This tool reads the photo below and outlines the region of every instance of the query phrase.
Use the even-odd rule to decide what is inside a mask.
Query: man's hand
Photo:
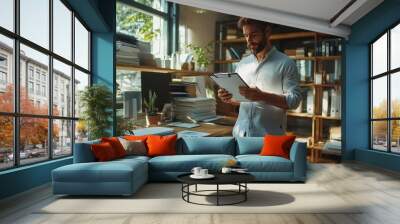
[[[218,91],[218,96],[221,100],[222,102],[226,103],[230,103],[230,102],[232,98],[232,94],[228,92],[228,91],[223,88],[220,88]]]
[[[264,101],[266,97],[266,94],[257,88],[253,88],[242,86],[240,86],[239,89],[239,93],[247,99],[251,101]]]

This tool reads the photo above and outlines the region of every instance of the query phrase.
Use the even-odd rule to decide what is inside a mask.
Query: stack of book
[[[119,63],[131,65],[139,65],[139,55],[138,55],[140,51],[136,46],[135,44],[130,43],[118,40],[117,42],[116,40],[116,47],[117,63]]]
[[[216,117],[216,104],[215,99],[199,97],[192,98],[188,97],[178,97],[173,99],[173,108],[175,119],[184,122],[190,122],[197,123],[197,122]]]
[[[316,56],[330,56],[341,55],[342,51],[342,44],[340,39],[326,39],[316,44],[318,45],[317,46],[316,51]]]
[[[170,93],[172,97],[172,98],[179,97],[196,97],[196,95],[197,83],[193,82],[179,81],[174,81],[169,83]]]

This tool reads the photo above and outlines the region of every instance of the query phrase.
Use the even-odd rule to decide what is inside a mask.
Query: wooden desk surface
[[[200,125],[199,127],[189,128],[171,127],[172,128],[177,132],[184,130],[197,131],[202,132],[206,132],[210,134],[209,136],[232,136],[232,134],[233,126],[222,125],[216,124],[204,123],[200,123]]]

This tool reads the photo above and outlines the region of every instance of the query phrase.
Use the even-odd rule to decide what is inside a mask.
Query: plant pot
[[[159,123],[161,119],[161,115],[158,113],[154,115],[150,115],[146,114],[146,125],[147,127],[151,126],[158,125],[158,123]]]

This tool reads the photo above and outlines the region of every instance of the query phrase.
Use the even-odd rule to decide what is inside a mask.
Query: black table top
[[[189,176],[193,173],[188,173],[186,174],[178,175],[177,180],[183,183],[190,184],[227,184],[246,183],[251,182],[255,180],[255,178],[253,175],[246,173],[229,173],[225,174],[219,173],[214,173],[212,174],[216,177],[209,179],[194,179]]]

